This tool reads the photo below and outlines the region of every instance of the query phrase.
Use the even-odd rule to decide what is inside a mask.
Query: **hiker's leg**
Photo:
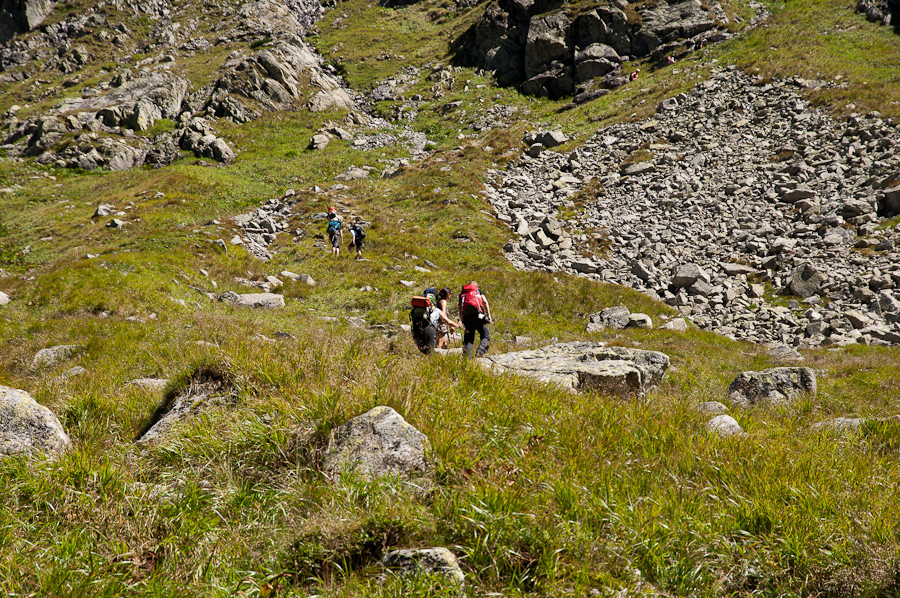
[[[476,354],[478,357],[482,357],[487,351],[489,347],[490,334],[489,329],[486,323],[482,323],[479,329],[480,341]]]
[[[435,339],[436,331],[433,326],[428,326],[423,330],[423,334],[425,339],[427,350],[422,351],[426,354],[429,354],[433,352],[435,348],[436,338]]]
[[[463,346],[463,354],[468,357],[471,353],[473,348],[475,335],[475,328],[464,327]]]

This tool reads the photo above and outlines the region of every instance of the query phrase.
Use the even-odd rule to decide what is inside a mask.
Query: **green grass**
[[[813,1],[777,4],[772,24],[656,72],[597,101],[557,114],[563,103],[524,98],[465,68],[440,98],[423,79],[409,91],[425,97],[412,126],[438,142],[434,153],[390,179],[378,176],[389,160],[408,157],[403,146],[363,152],[337,140],[320,152],[307,149],[311,135],[344,114],[274,113],[248,125],[217,124],[240,153],[235,163],[219,169],[187,157],[167,169],[79,173],[0,159],[0,187],[19,185],[14,193],[0,195],[0,267],[9,272],[0,286],[14,301],[0,308],[0,384],[26,389],[59,416],[75,447],[56,462],[0,459],[0,592],[10,596],[455,596],[439,579],[388,577],[377,561],[387,548],[447,546],[461,559],[468,595],[580,595],[763,596],[892,596],[898,580],[898,426],[874,421],[896,413],[900,397],[896,350],[862,346],[804,353],[806,365],[819,371],[819,393],[792,406],[733,413],[748,436],[724,440],[708,433],[694,404],[721,399],[737,372],[775,366],[765,349],[695,329],[683,334],[651,329],[585,334],[586,315],[618,303],[651,316],[657,324],[676,312],[631,290],[559,274],[513,271],[500,253],[511,232],[481,211],[486,172],[519,157],[522,132],[554,124],[575,138],[563,151],[607,123],[648,116],[661,98],[689,89],[717,62],[759,69],[760,76],[843,74],[849,86],[812,95],[836,110],[875,108],[894,115],[897,40],[844,7]],[[423,358],[404,332],[411,292],[399,280],[456,288],[474,278],[487,291],[494,316],[491,353],[516,350],[515,336],[531,336],[535,345],[588,338],[667,352],[673,364],[661,388],[645,401],[626,401],[593,393],[575,395],[515,376],[494,376],[459,358]],[[394,10],[351,0],[325,15],[315,44],[330,61],[340,55],[347,80],[363,89],[409,65],[449,61],[446,44],[474,21],[480,9],[460,10],[432,1]],[[390,405],[430,438],[435,481],[424,489],[399,481],[333,483],[321,469],[321,450],[333,428],[376,405]],[[132,443],[165,399],[126,384],[137,377],[168,377],[175,393],[195,371],[225,371],[237,397],[233,404],[213,406],[179,426],[171,443],[146,450]],[[293,188],[298,202],[289,230],[303,230],[298,242],[280,234],[271,262],[259,262],[239,248],[212,245],[235,234],[226,217],[247,211]],[[317,287],[285,281],[286,309],[277,312],[243,311],[208,299],[205,292],[246,291],[234,278],[258,280],[286,269],[314,276]],[[329,257],[321,244],[322,224],[309,218],[334,203],[369,221],[365,262]],[[65,342],[84,346],[79,355],[45,372],[30,369],[36,350]],[[472,126],[495,103],[516,107],[520,117],[508,128],[479,132]],[[811,433],[810,425],[837,416],[869,418],[858,434]],[[371,177],[335,192],[316,193],[350,165],[374,167]],[[131,223],[122,231],[90,220],[98,203],[113,203]],[[360,315],[375,329],[321,320]],[[56,377],[76,364],[89,372],[66,380]],[[428,275],[415,271],[426,259],[439,266]],[[447,115],[442,106],[459,99],[465,105]]]

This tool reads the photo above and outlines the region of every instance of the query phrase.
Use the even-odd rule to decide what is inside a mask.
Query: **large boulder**
[[[37,28],[52,11],[55,3],[51,0],[0,0],[0,44],[8,41],[20,33],[28,32]]]
[[[385,477],[402,478],[425,475],[430,470],[426,457],[431,448],[427,437],[410,424],[399,414],[390,407],[378,406],[334,429],[323,463],[324,470],[335,475],[350,473],[367,480]]]
[[[42,454],[55,457],[71,447],[71,442],[57,417],[47,408],[36,402],[28,392],[4,386],[0,386],[0,455],[31,454]]]
[[[508,353],[481,358],[477,361],[484,367],[495,373],[508,372],[536,378],[541,381],[553,383],[573,391],[597,391],[618,396],[643,396],[656,387],[661,381],[669,365],[669,357],[663,353],[613,346],[608,346],[604,343],[576,342],[554,344],[537,350]]]
[[[572,50],[568,37],[568,29],[570,24],[567,17],[560,12],[532,19],[528,32],[525,50],[525,75],[528,79],[548,70],[553,63],[564,64],[571,62]]]
[[[747,371],[741,373],[730,385],[727,392],[729,400],[735,405],[741,407],[748,407],[760,404],[774,404],[785,403],[804,394],[814,395],[817,389],[816,376],[812,369],[804,367],[782,367],[764,370],[759,372]]]

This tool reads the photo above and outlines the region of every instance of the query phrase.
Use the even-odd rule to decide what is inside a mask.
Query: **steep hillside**
[[[0,4],[0,199],[0,594],[23,596],[723,596],[889,596],[898,594],[897,481],[900,476],[900,271],[898,267],[900,38],[872,8],[868,15],[822,0],[753,3],[645,2],[338,2],[11,2]],[[493,318],[488,361],[447,354],[422,356],[409,334],[410,297],[430,285],[457,290],[475,278],[488,297]],[[335,257],[323,231],[331,207],[368,232],[360,260],[345,243]]]

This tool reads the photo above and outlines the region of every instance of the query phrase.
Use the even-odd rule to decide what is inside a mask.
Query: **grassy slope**
[[[691,405],[720,398],[736,372],[773,365],[761,349],[700,332],[623,331],[592,337],[666,351],[674,364],[660,392],[643,404],[592,395],[575,396],[515,378],[488,376],[461,359],[421,359],[409,339],[322,321],[317,316],[361,315],[380,325],[404,323],[409,291],[396,283],[403,278],[455,287],[475,276],[488,289],[498,319],[492,351],[509,350],[513,335],[531,335],[536,343],[583,338],[584,315],[619,302],[656,318],[670,310],[627,290],[558,275],[512,272],[498,250],[509,234],[480,212],[479,189],[487,168],[502,167],[524,129],[553,121],[581,136],[605,122],[650,113],[657,99],[686,88],[709,68],[711,59],[763,69],[766,76],[840,72],[851,85],[821,98],[895,113],[898,87],[892,73],[848,47],[876,47],[880,63],[900,56],[898,39],[840,7],[820,2],[776,4],[774,24],[679,65],[680,73],[660,71],[597,102],[557,115],[558,104],[517,97],[467,70],[456,75],[461,84],[423,109],[414,124],[440,141],[436,155],[397,178],[357,182],[337,196],[306,192],[314,183],[326,188],[348,164],[378,166],[401,151],[359,152],[338,141],[318,153],[303,148],[325,117],[288,113],[224,131],[243,153],[229,168],[207,168],[187,159],[168,170],[80,174],[0,162],[0,187],[19,182],[23,189],[0,197],[0,266],[17,274],[0,282],[15,301],[0,310],[0,383],[26,389],[61,416],[76,449],[56,463],[0,461],[0,589],[20,595],[264,596],[269,595],[425,595],[434,591],[435,580],[380,580],[375,558],[385,546],[449,546],[461,557],[471,593],[582,595],[590,588],[639,594],[653,587],[672,595],[890,595],[897,592],[897,426],[881,425],[847,438],[810,434],[809,424],[839,415],[881,416],[895,413],[900,397],[896,351],[858,347],[807,354],[807,364],[821,371],[819,395],[792,408],[735,414],[750,436],[726,441],[708,435]],[[316,467],[315,454],[298,437],[321,441],[332,427],[379,403],[396,409],[431,438],[438,472],[430,492],[395,483],[333,485]],[[351,83],[364,87],[408,64],[440,59],[445,42],[474,19],[475,13],[448,16],[433,2],[393,11],[355,0],[340,4],[347,29],[331,29],[326,15],[317,44],[324,51],[343,42],[344,69]],[[130,442],[162,399],[124,385],[140,375],[180,378],[205,363],[227,370],[238,388],[239,405],[214,410],[184,427],[178,443],[144,453]],[[301,190],[296,226],[307,232],[296,245],[283,236],[275,260],[264,265],[230,246],[226,253],[209,242],[234,233],[210,220],[243,211],[289,188]],[[313,289],[287,283],[288,308],[278,313],[247,312],[210,302],[200,291],[242,290],[232,278],[277,274],[282,269],[309,272],[320,284]],[[314,245],[319,226],[307,216],[336,201],[372,221],[367,262],[333,261]],[[465,127],[480,98],[529,110],[531,123],[484,138]],[[47,373],[30,370],[31,357],[41,347],[72,342],[85,345],[81,355]],[[123,232],[88,223],[94,206],[102,201],[131,207]],[[381,34],[393,57],[380,60],[364,26]],[[466,98],[467,115],[440,116],[441,105]],[[53,377],[77,363],[90,372],[63,383]],[[412,269],[426,258],[441,266],[428,280]],[[273,345],[253,338],[279,331],[296,337]],[[150,495],[138,483],[166,485],[170,497]]]

